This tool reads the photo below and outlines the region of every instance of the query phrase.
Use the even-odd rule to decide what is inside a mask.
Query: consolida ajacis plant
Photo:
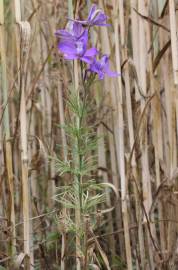
[[[68,234],[68,239],[75,239],[74,251],[76,260],[76,269],[88,269],[93,264],[95,260],[90,251],[89,239],[94,236],[94,231],[98,225],[97,218],[98,213],[103,213],[108,211],[103,209],[101,205],[105,202],[106,192],[106,188],[112,188],[117,197],[117,192],[111,184],[103,183],[97,183],[95,179],[96,172],[97,158],[96,152],[98,139],[96,135],[96,128],[91,122],[91,117],[92,111],[95,111],[95,102],[93,102],[91,92],[91,87],[97,79],[103,80],[105,76],[116,77],[120,74],[110,70],[109,60],[109,56],[105,54],[100,56],[100,52],[94,47],[90,47],[90,36],[91,28],[95,26],[110,26],[106,23],[107,17],[104,12],[95,5],[92,4],[87,20],[79,20],[69,19],[65,29],[56,30],[55,34],[58,39],[58,50],[63,56],[65,60],[70,60],[71,66],[75,73],[72,78],[77,76],[80,83],[76,83],[72,80],[72,87],[68,94],[66,104],[69,114],[69,118],[66,125],[63,126],[67,137],[68,157],[64,161],[58,158],[55,159],[57,172],[60,176],[64,174],[68,174],[69,182],[58,188],[58,192],[55,196],[55,200],[59,202],[63,207],[63,212],[60,218],[61,228],[63,239],[62,244],[67,248],[65,235]],[[96,246],[101,257],[103,257],[103,252],[100,247],[99,242],[94,237]],[[67,264],[67,259],[63,253],[62,260],[66,262],[61,262],[61,265]],[[71,60],[76,64],[72,66]],[[80,67],[80,72],[78,72],[78,67]],[[106,262],[106,258],[102,260]]]

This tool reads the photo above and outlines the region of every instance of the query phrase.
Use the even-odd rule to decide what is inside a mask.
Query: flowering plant
[[[89,30],[91,26],[110,26],[106,23],[107,17],[101,9],[97,9],[96,5],[92,5],[87,20],[81,21],[83,20],[74,20],[70,19],[65,29],[57,30],[55,34],[59,38],[59,42],[58,47],[59,51],[63,53],[65,60],[71,60],[78,59],[88,64],[87,70],[93,73],[98,74],[100,80],[104,79],[105,75],[112,77],[117,77],[119,74],[110,70],[109,65],[109,59],[108,55],[103,55],[99,61],[96,57],[99,53],[95,47],[88,49],[88,38]]]
[[[63,186],[59,188],[60,192],[55,195],[55,200],[64,206],[66,210],[64,215],[63,222],[66,232],[75,233],[76,245],[76,269],[79,270],[83,269],[86,270],[92,265],[93,258],[89,259],[88,250],[88,234],[92,234],[97,222],[96,221],[97,210],[98,205],[105,203],[106,199],[106,191],[107,183],[97,183],[93,177],[93,173],[96,169],[97,162],[96,157],[97,144],[98,140],[95,130],[89,121],[89,108],[94,106],[93,103],[90,107],[90,87],[97,74],[100,81],[106,76],[113,77],[118,76],[118,73],[110,70],[109,65],[109,55],[104,55],[97,59],[99,52],[95,47],[89,47],[89,36],[90,28],[94,26],[110,26],[106,23],[107,17],[103,11],[97,8],[96,5],[92,5],[87,20],[82,21],[69,19],[65,29],[57,30],[55,34],[59,39],[58,48],[66,60],[79,60],[81,69],[81,84],[75,85],[76,89],[70,93],[67,104],[68,108],[70,121],[63,127],[68,137],[68,145],[69,155],[63,162],[58,158],[55,159],[57,172],[61,175],[65,173],[70,173],[71,182],[67,185]],[[64,269],[64,254],[61,254],[61,269]],[[65,232],[63,229],[62,239],[65,248]],[[108,183],[108,188],[112,188],[112,184]],[[98,210],[103,214],[106,210]],[[72,218],[74,212],[74,218]],[[78,76],[78,71],[76,72]],[[105,262],[107,261],[103,258]]]

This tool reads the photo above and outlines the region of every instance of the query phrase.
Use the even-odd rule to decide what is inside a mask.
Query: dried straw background
[[[96,90],[96,103],[99,99],[98,135],[102,135],[98,150],[98,173],[104,180],[113,183],[120,193],[120,198],[114,211],[105,218],[105,230],[98,238],[112,266],[112,257],[120,258],[122,262],[113,269],[176,269],[178,242],[178,188],[177,179],[178,99],[177,90],[178,81],[177,0],[99,0],[90,2],[99,4],[110,18],[111,27],[93,30],[93,43],[105,53],[110,54],[114,69],[123,74],[117,79],[106,79]],[[23,262],[28,270],[29,254],[33,269],[60,269],[55,267],[60,264],[61,248],[60,237],[54,240],[48,239],[48,235],[57,230],[54,220],[58,208],[52,199],[57,187],[66,180],[57,176],[53,162],[49,162],[48,156],[55,156],[56,144],[60,144],[60,155],[66,157],[66,137],[64,131],[58,128],[56,124],[64,124],[66,111],[65,98],[70,80],[67,74],[70,67],[58,52],[54,31],[65,26],[66,18],[74,13],[84,17],[87,13],[86,2],[89,6],[90,1],[76,1],[72,1],[48,0],[0,0],[0,72],[1,76],[0,113],[0,265],[6,269],[18,269]],[[109,199],[111,204],[115,203],[113,195]],[[53,249],[48,247],[52,241]]]

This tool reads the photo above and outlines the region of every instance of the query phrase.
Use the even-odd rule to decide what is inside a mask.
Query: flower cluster
[[[105,74],[111,77],[115,77],[118,76],[118,73],[111,71],[109,67],[109,58],[107,55],[103,55],[98,61],[96,57],[99,53],[97,49],[94,47],[88,49],[88,35],[90,27],[95,26],[110,26],[106,23],[107,17],[101,9],[98,9],[96,5],[92,5],[87,20],[75,20],[69,19],[66,28],[61,30],[57,30],[55,34],[60,40],[58,45],[58,49],[63,53],[65,59],[70,60],[78,59],[88,64],[89,65],[88,70],[97,74],[100,80],[104,79]]]

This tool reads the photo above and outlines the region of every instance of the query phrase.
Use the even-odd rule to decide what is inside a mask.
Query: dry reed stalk
[[[44,113],[45,129],[43,130],[43,134],[45,142],[48,146],[49,152],[52,153],[53,151],[54,145],[54,141],[53,139],[54,137],[52,133],[52,90],[50,86],[50,81],[49,79],[50,77],[48,61],[47,61],[44,67],[44,68],[43,72],[41,76],[42,84],[42,88],[44,104],[44,109],[43,107]],[[42,19],[44,16],[44,23],[40,22],[41,34],[41,60],[43,64],[48,57],[49,53],[50,42],[49,44],[45,37],[50,35],[50,19],[46,20],[45,20],[50,12],[50,8],[46,9],[45,6],[41,8],[41,15]],[[50,208],[54,207],[54,200],[52,200],[52,196],[54,195],[56,191],[54,181],[48,181],[46,188],[46,190],[48,198],[48,204]],[[47,173],[53,177],[54,173],[54,160],[47,165]],[[47,160],[46,161],[48,164]]]
[[[161,184],[161,180],[160,163],[163,159],[163,145],[162,132],[161,115],[160,100],[160,96],[157,88],[154,81],[154,77],[153,76],[150,80],[150,85],[153,90],[154,88],[157,93],[155,99],[153,102],[152,106],[153,124],[153,141],[154,149],[155,169],[155,174],[156,174],[155,178],[156,182],[155,182],[157,189],[158,189]],[[159,227],[161,237],[160,238],[161,246],[162,250],[166,250],[165,233],[164,225],[161,221],[158,225]],[[158,203],[158,214],[159,220],[163,220],[163,207],[161,203]],[[150,78],[154,74],[151,75],[151,71],[150,73]]]
[[[26,88],[27,64],[28,55],[30,38],[31,28],[28,22],[21,22],[21,5],[19,0],[14,0],[15,21],[19,27],[16,31],[16,40],[17,56],[17,60],[18,68],[20,68],[19,78],[20,88],[20,112],[19,116],[20,122],[20,129],[21,151],[21,170],[22,192],[23,219],[24,250],[25,257],[24,262],[26,269],[30,269],[31,261],[30,242],[31,244],[30,237],[30,212],[29,197],[30,195],[29,190],[28,167],[28,154],[27,150],[28,146],[27,139],[27,126],[26,103],[26,96],[25,92]]]
[[[99,140],[98,145],[98,167],[101,168],[107,168],[106,159],[106,154],[105,143],[103,135],[104,135],[103,125],[100,125],[97,130],[97,137],[101,139]],[[109,242],[110,250],[112,258],[113,258],[116,256],[115,245],[114,237],[112,234],[114,230],[113,228],[112,215],[110,211],[108,214],[108,231],[111,235],[109,238]],[[102,177],[104,183],[108,183],[108,176],[107,172],[99,171],[98,176],[101,177]],[[108,206],[111,207],[111,199],[107,189],[106,190],[106,201]]]
[[[177,138],[178,136],[178,100],[177,91],[175,94],[175,103],[176,115],[175,119],[176,123],[176,128]]]
[[[3,146],[3,128],[1,124],[0,126],[0,175],[4,174],[3,173],[4,163]],[[0,205],[3,206],[3,185],[1,185],[0,200]],[[0,209],[0,215],[3,216],[4,214],[4,210],[2,206]],[[3,102],[3,100],[0,94],[0,104],[4,103]],[[1,176],[0,179],[1,181]]]
[[[15,11],[14,9],[15,13],[15,21],[17,22],[21,21],[21,4],[19,0],[14,0],[14,5]]]
[[[151,178],[149,169],[148,158],[148,137],[147,133],[148,129],[147,128],[148,123],[147,114],[144,119],[144,123],[142,123],[142,132],[140,136],[140,146],[142,155],[141,157],[142,173],[141,171],[142,177],[143,200],[143,203],[147,214],[148,215],[150,209],[152,204],[152,199],[151,184],[150,180]],[[140,53],[139,60],[139,83],[141,87],[142,91],[145,96],[147,95],[146,69],[147,63],[147,51],[148,51],[147,47],[146,32],[145,23],[141,17],[139,17],[139,49]],[[147,229],[147,237],[148,247],[150,266],[153,270],[154,268],[153,255],[153,249],[152,245],[148,231],[148,227]],[[138,0],[138,11],[142,14],[147,16],[148,14],[148,10],[146,10],[146,7],[144,2],[140,0]],[[145,106],[145,100],[142,96],[141,99],[141,110],[142,112]],[[154,226],[152,225],[151,225],[151,231],[153,234],[154,230]],[[146,223],[146,217],[144,217],[145,221],[145,225]]]
[[[175,152],[174,148],[176,148],[175,143],[175,130],[173,129],[174,123],[173,125],[175,108],[174,105],[174,97],[173,92],[174,88],[173,83],[173,76],[171,76],[171,73],[169,68],[170,62],[170,52],[168,52],[162,61],[161,72],[162,72],[165,92],[165,110],[166,116],[164,120],[164,123],[165,127],[163,131],[164,147],[164,153],[165,173],[167,177],[168,175],[168,183],[172,184],[171,183],[171,177],[176,166]],[[175,236],[174,224],[170,221],[175,215],[173,207],[170,204],[168,212],[164,210],[164,218],[168,220],[168,225],[167,223],[165,235],[166,237],[166,250],[168,250],[168,252],[172,252],[172,248]],[[160,31],[160,42],[162,46],[165,42],[165,36],[161,29]]]
[[[108,131],[109,143],[110,159],[111,165],[112,183],[119,192],[120,188],[118,176],[118,172],[116,155],[115,150],[114,132],[112,134],[111,131]],[[117,230],[120,230],[122,227],[122,218],[121,205],[119,200],[118,202],[115,209],[115,214],[116,216],[114,220],[115,221]],[[123,260],[125,256],[125,253],[123,249],[124,243],[124,239],[123,235],[120,235],[119,238],[119,243],[120,255]],[[108,125],[112,131],[115,131],[114,130],[116,119],[116,115],[113,114],[115,113],[111,113],[111,114],[108,121],[109,122]],[[111,103],[113,107],[113,111],[115,110],[116,106],[112,104],[116,103],[115,102],[115,100],[113,96]],[[111,86],[111,95],[115,94],[114,93],[114,88],[112,84]],[[116,242],[115,238],[114,241],[115,242]],[[112,126],[111,124],[112,121]],[[117,250],[116,253],[117,255]]]
[[[36,121],[34,113],[32,107],[31,116],[31,123],[29,127],[29,132],[31,139],[31,143],[29,143],[29,150],[28,154],[30,163],[32,167],[33,160],[37,151],[36,144],[36,142],[34,138],[35,134],[35,125]],[[33,201],[35,199],[33,198],[38,198],[37,187],[37,172],[31,168],[29,179],[31,191],[31,197]],[[30,252],[31,252],[30,256],[31,260],[31,264],[34,265],[34,252],[32,248]],[[30,216],[33,216],[33,204],[30,204]],[[30,235],[33,235],[33,225],[31,221],[30,226]],[[34,238],[30,237],[30,246],[33,247],[33,239]]]
[[[129,143],[130,151],[131,151],[134,144],[134,136],[133,117],[132,113],[131,92],[130,80],[129,71],[129,65],[128,62],[125,66],[124,73],[125,83],[126,97],[127,115],[128,123],[129,139]],[[136,217],[138,224],[138,231],[139,247],[141,263],[142,268],[144,267],[145,263],[145,252],[144,241],[142,223],[142,218],[140,206],[140,200],[137,188],[134,182],[133,184],[135,204]],[[136,162],[135,151],[134,149],[133,152],[130,167],[131,165],[131,170],[135,181],[137,182],[137,186],[141,186],[140,185],[138,181],[139,179],[137,166]],[[124,59],[127,59],[128,57],[126,48],[124,48]]]
[[[151,25],[150,23],[150,27],[152,27],[152,35],[153,41],[150,36],[150,44],[153,44],[153,57],[155,58],[159,51],[159,43],[158,30],[159,30],[157,26],[155,25]],[[151,16],[157,21],[159,20],[158,13],[159,12],[158,9],[159,9],[158,7],[158,3],[159,2],[155,1],[151,3],[150,4],[151,8],[150,8],[151,10],[149,12],[149,16]],[[155,74],[156,76],[156,71]]]
[[[40,159],[41,155],[41,151],[39,150],[38,149],[37,145],[40,145],[39,138],[36,137],[36,132],[35,128],[38,122],[36,114],[35,106],[35,102],[33,98],[27,101],[26,104],[28,112],[28,125],[27,130],[28,138],[28,149],[29,171],[29,181],[30,197],[32,201],[29,206],[30,207],[29,212],[30,217],[32,217],[34,213],[34,209],[37,204],[37,201],[39,197],[38,177],[38,173],[36,169],[36,163],[38,163]],[[30,258],[31,268],[34,269],[32,265],[35,265],[35,256],[34,249],[33,249],[35,241],[34,240],[34,236],[35,230],[33,224],[33,222],[30,222],[30,248]],[[33,76],[32,72],[28,72],[28,76],[26,79],[26,96],[28,96],[28,89],[31,89],[30,84],[32,80]],[[29,52],[28,60],[27,65],[27,69],[29,69],[30,61],[32,56],[31,53],[32,43],[31,41]],[[30,3],[26,3],[26,9],[27,7],[30,13],[34,8],[33,3],[29,2]],[[31,23],[31,27],[33,30],[34,25],[32,21]],[[33,33],[31,33],[31,36],[33,36]]]
[[[3,127],[1,123],[0,125],[0,175],[2,175],[4,166],[4,162],[3,147]],[[0,203],[2,206],[3,201],[2,203],[2,197],[3,195],[1,190],[0,195]],[[0,106],[2,106],[3,102],[3,99],[1,95],[0,96],[0,104],[1,104]],[[3,216],[3,208],[1,207],[0,211],[0,215]]]
[[[16,251],[16,241],[15,220],[14,198],[14,181],[12,162],[12,150],[10,134],[10,125],[9,108],[9,104],[7,104],[8,98],[8,85],[7,68],[6,47],[5,39],[4,17],[4,8],[3,1],[1,1],[0,4],[0,11],[1,9],[0,16],[0,51],[1,61],[2,83],[2,100],[5,107],[4,106],[3,124],[5,143],[5,164],[7,172],[7,182],[9,194],[9,204],[8,209],[9,207],[8,220],[10,228],[11,226],[12,234],[10,240],[9,248],[10,256],[14,256],[14,255]]]
[[[121,185],[121,190],[122,208],[123,222],[124,230],[125,246],[126,258],[127,266],[128,270],[134,269],[132,267],[132,265],[131,244],[130,243],[129,222],[128,207],[127,203],[128,197],[127,182],[125,168],[125,159],[124,154],[125,150],[124,145],[124,130],[123,113],[123,109],[122,86],[121,77],[118,77],[117,81],[118,83],[118,89],[116,93],[118,119],[118,121],[117,129],[115,129],[116,149],[118,163]],[[113,12],[114,20],[114,38],[115,44],[116,64],[116,68],[118,73],[120,73],[121,69],[120,50],[119,42],[118,27],[119,23],[118,16],[118,7],[120,3],[121,2],[117,3],[117,1],[113,1],[113,7],[115,7]]]
[[[49,68],[48,61],[51,54],[52,49],[49,50],[50,44],[48,43],[50,39],[46,39],[46,36],[50,35],[50,24],[48,20],[48,11],[50,14],[50,8],[46,9],[44,5],[39,6],[38,1],[34,0],[32,2],[33,10],[36,10],[31,23],[34,30],[33,35],[33,43],[32,48],[33,64],[36,71],[37,68],[37,74],[32,74],[36,76],[35,77],[31,87],[27,96],[27,105],[32,102],[32,106],[36,109],[33,113],[37,113],[38,117],[36,117],[36,124],[39,128],[38,131],[38,135],[40,139],[47,148],[49,153],[53,153],[54,136],[52,136],[52,101],[51,92],[53,88],[50,86],[49,73]],[[39,189],[38,196],[38,202],[41,198],[43,202],[43,207],[54,207],[54,202],[51,197],[55,194],[55,186],[54,181],[49,181],[49,178],[52,179],[54,175],[54,163],[53,161],[49,163],[47,156],[41,157],[43,161],[41,165],[45,168],[41,173],[45,179],[42,186],[43,192],[45,195],[43,197]],[[41,92],[36,91],[38,88]],[[34,182],[34,188],[35,190],[35,180]],[[38,102],[35,101],[38,97]],[[36,205],[39,207],[39,204]]]
[[[18,27],[15,27],[15,34],[16,44],[17,62],[17,69],[20,70],[20,53],[21,55],[20,49],[20,45],[19,45],[21,41],[20,40],[19,30]],[[15,20],[15,23],[17,23],[21,21],[21,5],[19,0],[14,0],[13,3],[13,8]],[[20,80],[20,76],[18,76],[18,80]],[[20,83],[20,81],[17,82]]]
[[[145,262],[145,254],[144,241],[142,223],[142,218],[140,206],[140,200],[137,188],[141,185],[138,182],[138,172],[136,163],[135,150],[133,150],[133,152],[130,166],[131,166],[132,173],[134,178],[134,180],[138,184],[133,183],[133,187],[134,193],[136,217],[138,224],[138,231],[139,247],[141,264],[142,268],[144,268]],[[129,141],[128,143],[131,151],[134,144],[134,132],[133,119],[132,110],[131,91],[129,71],[129,63],[127,62],[124,67],[123,73],[125,80],[126,107],[127,112],[128,126]],[[121,25],[124,24],[123,31],[121,32],[124,37],[120,36],[123,41],[121,44],[122,46],[122,59],[127,61],[128,57],[128,34],[129,18],[129,14],[128,10],[126,10],[125,11],[126,16],[125,14],[126,19],[124,21],[124,15],[123,10],[124,8],[122,3],[119,4],[121,5],[119,17],[120,19]],[[133,37],[133,34],[138,35],[138,31],[136,31],[136,27],[135,27],[138,23],[138,18],[133,14],[133,11],[131,11],[132,23],[132,40],[134,45],[135,37]],[[137,47],[135,43],[135,48],[133,45],[133,57],[135,66],[139,65],[138,64],[138,54],[137,56],[138,50],[138,45]],[[136,2],[132,0],[131,6],[132,4],[134,9],[136,6]],[[138,94],[136,90],[136,99],[138,99]],[[129,178],[130,172],[127,173],[127,174]],[[128,9],[128,6],[125,6],[125,9],[127,8]],[[136,84],[135,82],[135,86],[136,88]]]
[[[172,61],[174,76],[174,83],[177,84],[178,84],[178,48],[177,33],[176,16],[175,1],[173,0],[169,0],[169,14],[170,22],[171,40],[172,57]]]
[[[48,135],[48,127],[50,127],[49,119],[46,118],[46,113],[48,106],[47,102],[48,103],[47,99],[49,98],[48,89],[47,90],[44,80],[43,82],[44,78],[43,74],[41,74],[39,82],[41,92],[40,90],[41,111],[41,123],[40,136],[44,142],[47,147],[49,152],[51,153],[50,139]],[[39,34],[38,32],[39,38],[39,47],[40,57],[39,61],[42,67],[43,63],[43,59],[44,60],[46,54],[44,55],[41,48],[45,47],[45,40],[42,32],[40,28],[40,23],[39,26]],[[51,204],[51,198],[52,197],[48,196],[48,183],[50,182],[46,179],[45,183],[43,185],[43,191],[45,195],[45,197],[42,198],[44,204],[48,205],[49,202],[49,200]],[[44,172],[44,176],[48,175],[48,178],[50,175],[50,165],[52,165],[48,163],[48,159],[44,161],[45,167]],[[48,203],[46,199],[46,197],[45,199],[46,196],[48,198]]]
[[[149,178],[150,180],[149,168],[148,164],[147,137],[147,117],[145,117],[145,120],[142,128],[144,133],[142,135],[143,137],[141,138],[142,144],[141,146],[142,150],[142,168],[144,168],[144,170],[142,170],[143,192],[143,198],[146,211],[148,212],[151,206],[151,200],[150,196],[151,192],[151,188]],[[146,81],[147,51],[146,41],[145,24],[142,18],[139,17],[139,41],[140,48],[139,46],[140,51],[139,64],[140,64],[139,69],[139,76],[140,84],[142,91],[145,96],[147,95]],[[138,3],[139,3],[139,12],[144,15],[146,11],[145,8],[143,1],[140,0]],[[142,111],[145,106],[145,100],[142,96],[141,99],[141,107]]]
[[[107,118],[109,118],[107,124],[110,129],[109,131],[108,129],[109,136],[108,134],[109,140],[110,161],[111,162],[112,182],[118,191],[120,190],[120,184],[118,172],[119,170],[118,166],[116,150],[115,151],[116,145],[116,139],[114,135],[115,133],[114,131],[117,130],[118,120],[117,106],[116,93],[116,86],[115,81],[111,84],[111,80],[107,80],[106,89],[106,93],[108,96],[108,105],[111,110],[112,110],[111,115]],[[119,200],[118,202],[115,209],[116,217],[116,221],[115,219],[117,229],[120,230],[122,227],[122,213],[121,204]],[[124,235],[120,234],[122,235],[119,235],[119,248],[120,252],[119,254],[123,261],[125,258],[125,252],[123,248],[124,244]],[[110,48],[108,30],[106,33],[107,37],[106,41],[104,38],[105,37],[103,34],[103,40],[104,44],[108,44],[107,48],[110,53]],[[112,134],[111,131],[113,131],[114,132]]]
[[[163,139],[162,134],[161,103],[161,98],[159,89],[160,85],[158,85],[156,78],[153,71],[153,56],[155,51],[154,50],[152,55],[152,53],[149,54],[148,61],[148,65],[150,73],[150,93],[152,94],[156,93],[154,100],[153,100],[151,105],[153,126],[152,133],[154,150],[155,170],[155,174],[156,186],[158,189],[161,183],[160,164],[160,160],[163,160]],[[166,250],[165,233],[164,225],[162,222],[158,224],[160,232],[161,237],[160,238],[161,246],[162,250]],[[158,203],[158,216],[160,220],[163,220],[163,208],[161,203]],[[147,27],[148,44],[151,44],[151,27]]]
[[[166,116],[165,123],[167,128],[165,129],[163,133],[164,137],[163,136],[164,142],[164,152],[166,167],[168,174],[170,174],[170,170],[172,161],[171,154],[173,145],[172,142],[172,130],[171,126],[172,126],[171,122],[172,116],[171,118],[172,112],[172,91],[169,90],[169,67],[168,69],[169,61],[169,56],[167,52],[166,54],[162,61],[161,72],[163,78],[165,93],[165,106]],[[162,30],[160,30],[160,40],[161,48],[165,42],[165,38],[164,34]]]
[[[30,217],[30,213],[29,196],[30,196],[28,176],[28,155],[27,130],[27,126],[26,103],[26,93],[25,95],[26,84],[25,86],[27,71],[27,63],[29,46],[30,38],[30,34],[31,30],[30,26],[28,22],[18,22],[20,28],[21,42],[21,66],[20,79],[21,83],[20,88],[21,93],[20,108],[20,127],[21,149],[21,166],[22,174],[22,195],[23,211],[24,233],[24,252],[26,256],[26,260],[25,263],[26,267],[30,269]]]
[[[104,137],[104,131],[103,126],[100,125],[97,130],[98,134],[98,138],[100,138],[100,140],[98,146],[98,166],[100,167],[107,168],[106,159],[106,153]],[[101,45],[102,51],[109,55],[110,55],[110,46],[109,39],[108,30],[105,26],[100,29],[101,37]],[[108,214],[108,230],[111,235],[111,237],[109,237],[110,246],[111,250],[112,258],[113,260],[116,256],[115,244],[114,237],[112,234],[114,230],[112,218],[112,214],[110,211]],[[110,95],[110,90],[111,82],[109,78],[106,78],[104,82],[104,90],[100,92],[103,94],[100,94],[106,98]],[[103,177],[104,182],[107,183],[109,182],[108,175],[106,172],[100,172],[99,175]],[[111,207],[111,200],[110,195],[106,189],[106,198],[108,206]],[[100,9],[101,7],[104,11],[104,5],[102,0],[100,0],[99,3]],[[97,101],[99,102],[100,97]],[[99,118],[100,120],[100,115]]]
[[[38,202],[40,199],[40,192],[38,176],[40,173],[40,168],[36,168],[36,164],[37,162],[37,165],[41,155],[36,153],[38,153],[37,144],[37,140],[35,137],[37,134],[38,138],[41,138],[42,140],[44,132],[42,129],[44,121],[45,114],[45,110],[42,106],[42,102],[40,102],[40,106],[39,107],[39,103],[36,102],[35,97],[36,99],[35,93],[31,93],[31,87],[28,87],[27,90],[28,91],[26,95],[28,98],[26,99],[27,103],[26,102],[27,106],[31,106],[31,108],[29,112],[29,131],[30,135],[31,143],[29,146],[29,157],[31,168],[30,176],[31,190],[31,195],[33,199],[37,200],[37,205],[38,207]],[[40,57],[41,56],[40,52],[41,48],[40,37],[41,39],[40,31],[40,27],[39,23],[40,19],[40,12],[34,15],[33,20],[31,20],[31,26],[32,30],[35,29],[32,33],[33,41],[34,44],[31,45],[31,53],[34,52],[32,53],[31,58],[35,60],[34,62],[35,66],[34,68],[40,63],[42,67],[42,63],[43,64]],[[38,5],[37,1],[33,0],[31,4],[32,5],[31,9],[36,10],[38,6]],[[42,130],[35,131],[36,126],[40,126]],[[31,74],[31,81],[34,75],[32,72],[28,75],[30,76]],[[41,95],[43,96],[43,91],[41,91],[39,95],[39,100]],[[45,172],[48,167],[48,165],[46,161]],[[34,46],[36,50],[33,50]],[[38,161],[35,161],[37,157]],[[39,117],[40,119],[42,121],[39,121]],[[39,67],[37,67],[38,71]],[[45,109],[45,104],[44,107]],[[45,144],[45,139],[44,142]]]
[[[171,92],[171,117],[170,122],[171,120],[171,132],[172,136],[171,140],[172,142],[172,146],[170,146],[170,153],[171,159],[169,171],[170,173],[168,174],[169,180],[170,185],[171,183],[175,173],[175,169],[177,168],[177,149],[176,145],[177,145],[176,131],[175,112],[176,114],[175,101],[175,83],[173,78],[173,74],[170,74],[169,88],[169,92]],[[168,224],[167,239],[167,247],[169,252],[171,253],[174,248],[176,235],[177,231],[177,225],[173,223],[175,222],[170,221]],[[168,219],[173,220],[176,214],[176,205],[170,205],[168,215]],[[174,182],[172,185],[175,187],[173,188],[177,188],[177,187]],[[174,57],[173,54],[172,57]]]
[[[138,31],[138,17],[134,9],[138,10],[137,9],[137,4],[138,6],[137,0],[130,0],[131,16],[131,28],[132,44],[133,60],[136,70],[137,74],[138,74],[139,68],[139,49],[138,42],[137,42],[139,37],[138,36],[139,32]],[[136,83],[134,84],[136,91],[136,100],[139,100],[139,94],[137,85]]]

